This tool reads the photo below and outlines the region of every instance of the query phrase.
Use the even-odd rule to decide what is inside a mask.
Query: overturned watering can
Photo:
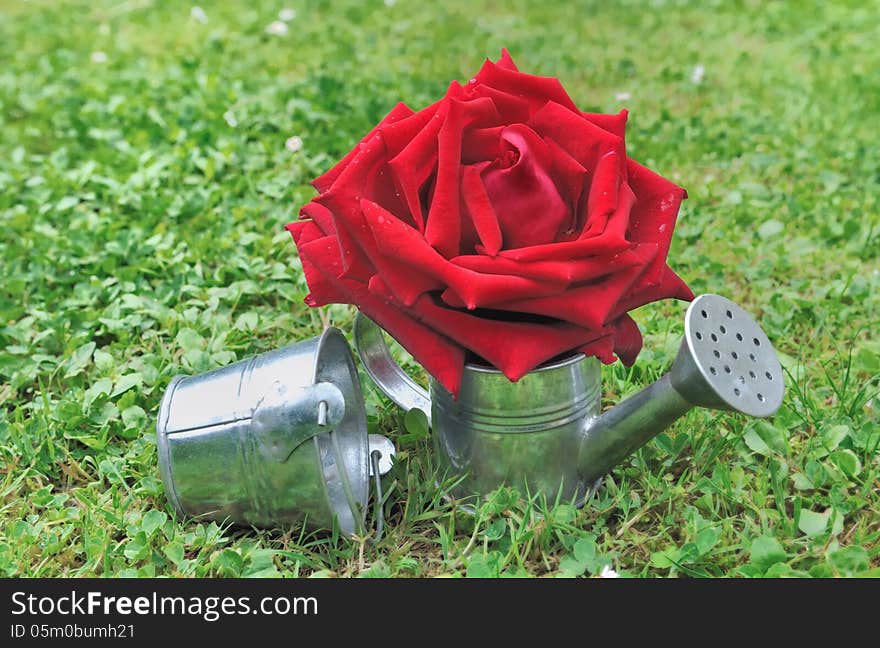
[[[385,438],[368,434],[362,393],[351,350],[339,329],[329,328],[322,335],[194,377],[176,376],[168,386],[161,404],[157,424],[159,466],[167,497],[180,514],[257,526],[306,523],[329,529],[335,520],[343,534],[363,533],[371,471],[377,476],[389,468],[393,445]]]
[[[785,387],[780,365],[768,337],[746,312],[730,300],[708,293],[694,300],[686,312],[684,337],[672,369],[655,383],[600,415],[601,384],[599,360],[578,354],[540,367],[513,384],[496,369],[472,364],[465,365],[458,401],[433,378],[430,382],[430,394],[417,385],[391,357],[379,327],[360,314],[355,322],[355,346],[369,374],[383,392],[404,409],[420,408],[432,424],[435,448],[441,472],[456,480],[449,495],[461,499],[484,495],[503,485],[524,486],[530,494],[542,494],[552,502],[555,498],[582,503],[590,488],[612,468],[695,406],[734,411],[765,418],[780,408]]]

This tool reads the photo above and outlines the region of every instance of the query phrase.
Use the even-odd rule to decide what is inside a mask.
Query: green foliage
[[[261,1],[206,4],[207,24],[190,18],[189,5],[149,2],[0,2],[0,576],[599,576],[609,568],[623,576],[876,576],[880,567],[880,377],[880,214],[880,150],[875,144],[880,105],[878,4],[872,3],[644,2],[462,3],[291,1],[298,14],[285,37],[264,32],[282,5]],[[559,77],[583,110],[629,110],[628,153],[689,190],[669,255],[696,292],[725,293],[758,316],[783,358],[789,391],[782,409],[771,421],[749,421],[734,415],[694,411],[616,469],[583,510],[526,500],[507,488],[494,493],[470,516],[441,497],[426,422],[415,413],[403,414],[365,386],[371,431],[387,433],[399,443],[398,463],[387,479],[387,534],[377,545],[299,529],[248,531],[175,517],[166,501],[156,465],[154,422],[161,392],[175,374],[199,372],[318,333],[326,323],[350,330],[352,310],[341,305],[313,311],[302,304],[307,288],[284,225],[313,194],[307,183],[350,149],[399,99],[418,109],[439,97],[450,79],[465,80],[504,45],[525,71]],[[634,368],[604,368],[606,405],[660,376],[673,360],[681,330],[682,305],[662,302],[636,312],[646,346]],[[300,151],[284,148],[291,136],[302,138]]]

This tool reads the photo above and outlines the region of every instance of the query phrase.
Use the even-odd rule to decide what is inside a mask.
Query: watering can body
[[[434,444],[441,477],[454,477],[449,493],[458,499],[465,499],[472,494],[489,492],[503,485],[515,486],[530,494],[539,493],[551,500],[582,502],[591,484],[585,480],[577,463],[578,449],[585,426],[599,414],[601,391],[600,365],[597,359],[579,354],[529,373],[517,382],[511,382],[497,370],[476,365],[466,365],[458,399],[453,399],[450,393],[435,380],[430,381],[431,410],[430,415],[434,433]]]
[[[775,413],[782,401],[784,390],[781,368],[768,338],[748,314],[731,301],[716,295],[703,295],[692,302],[685,317],[685,331],[677,358],[670,371],[650,386],[601,414],[601,380],[599,360],[579,354],[537,368],[514,383],[494,368],[471,364],[465,366],[457,400],[432,377],[428,393],[416,384],[391,357],[380,328],[360,314],[355,323],[355,346],[368,373],[381,390],[403,408],[423,410],[431,424],[440,480],[448,484],[447,495],[465,504],[504,485],[520,488],[526,495],[543,497],[550,503],[573,502],[579,505],[601,477],[695,406],[736,411],[761,418]]]
[[[164,395],[157,420],[157,442],[160,470],[168,499],[179,514],[259,527],[305,523],[327,529],[336,523],[344,534],[362,533],[369,488],[369,446],[363,399],[353,358],[341,331],[330,328],[322,335],[196,376],[178,376],[171,381]]]

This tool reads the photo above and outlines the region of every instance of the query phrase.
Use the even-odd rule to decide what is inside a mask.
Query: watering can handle
[[[400,407],[406,411],[418,409],[424,412],[430,424],[431,418],[431,402],[428,393],[411,378],[392,357],[385,341],[382,329],[359,311],[354,320],[354,342],[355,348],[368,374],[381,391]]]

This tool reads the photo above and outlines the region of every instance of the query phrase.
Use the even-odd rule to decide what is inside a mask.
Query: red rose
[[[626,311],[661,298],[693,299],[690,289],[665,263],[683,189],[626,157],[624,138],[626,111],[616,114],[581,113],[556,79],[520,73],[505,50],[497,64],[487,61],[477,76],[464,86],[453,81],[444,99],[416,113],[400,103],[332,169],[312,182],[320,194],[301,209],[302,220],[286,226],[294,237],[310,290],[307,304],[352,303],[389,332],[445,387],[456,394],[468,351],[495,366],[513,381],[560,353],[579,351],[613,363],[614,355],[631,365],[642,346],[640,332]]]

